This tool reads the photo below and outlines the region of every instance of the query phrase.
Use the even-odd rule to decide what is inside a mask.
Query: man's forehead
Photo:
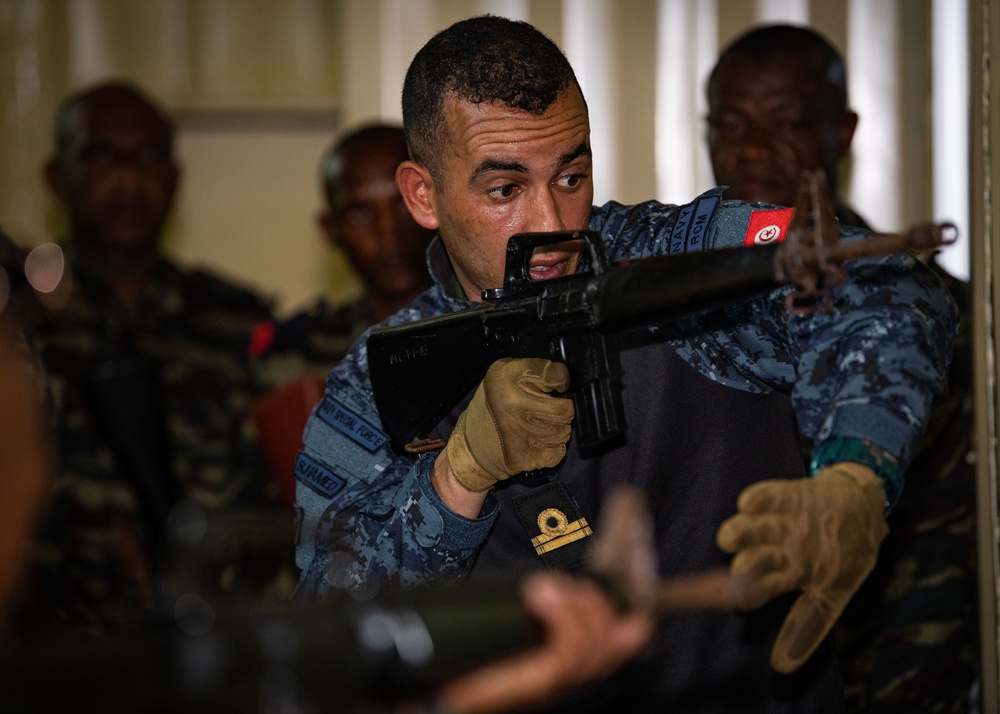
[[[163,119],[151,108],[137,101],[113,97],[97,98],[82,104],[74,122],[79,133],[91,137],[112,138],[122,136],[139,136],[156,140],[168,140],[170,136],[169,128]]]
[[[812,48],[779,48],[763,53],[735,53],[727,58],[720,66],[720,75],[726,79],[734,76],[738,77],[752,74],[762,79],[772,77],[777,79],[833,86],[827,71],[827,63],[821,54]]]
[[[354,191],[369,184],[380,184],[386,182],[395,187],[395,173],[397,166],[408,158],[405,152],[394,142],[372,142],[350,148],[330,158],[325,171],[325,182],[329,190],[334,193],[342,191]]]
[[[574,93],[564,92],[542,114],[509,106],[501,102],[474,102],[456,97],[447,98],[444,107],[445,124],[448,138],[455,149],[461,151],[475,145],[506,146],[513,150],[517,143],[547,135],[589,135],[589,117],[580,93],[574,89]]]
[[[713,104],[737,97],[755,97],[788,101],[807,101],[824,96],[833,96],[836,89],[826,77],[821,66],[810,61],[808,57],[816,54],[800,49],[786,49],[762,55],[739,54],[730,56],[721,66],[708,98]]]
[[[369,139],[346,147],[340,154],[330,158],[331,166],[339,170],[359,170],[379,162],[393,162],[397,164],[408,158],[405,142],[394,138],[379,137]]]
[[[342,191],[336,192],[337,201],[338,205],[351,201],[376,201],[388,199],[395,199],[400,196],[397,184],[392,176],[371,175],[364,180],[346,182]]]

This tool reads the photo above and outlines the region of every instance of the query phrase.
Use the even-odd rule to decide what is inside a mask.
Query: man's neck
[[[79,262],[102,281],[115,302],[126,304],[135,302],[139,299],[154,271],[158,256],[155,251],[132,251],[110,250],[99,248],[89,248],[79,242],[75,245]]]

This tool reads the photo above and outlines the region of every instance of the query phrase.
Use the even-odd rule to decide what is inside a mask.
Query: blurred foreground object
[[[270,470],[279,488],[279,498],[289,508],[294,507],[296,483],[294,468],[297,454],[302,447],[302,435],[309,416],[322,397],[325,389],[325,380],[319,376],[307,375],[283,385],[254,401],[250,407],[250,414],[253,421]]]
[[[45,493],[51,482],[50,444],[44,435],[44,424],[32,364],[27,358],[23,335],[8,314],[0,311],[0,403],[3,407],[0,411],[0,477],[4,486],[0,498],[0,607],[6,608],[21,581],[34,527]]]
[[[0,364],[0,482],[4,485],[0,497],[0,617],[8,618],[19,595],[32,536],[45,494],[52,482],[51,445],[46,436],[43,409],[45,390],[44,371],[31,343],[31,325],[40,310],[24,273],[24,255],[4,233],[0,231]],[[0,628],[9,624],[0,620]]]
[[[128,636],[59,645],[38,643],[10,648],[0,656],[0,698],[7,713],[159,712],[284,711],[363,712],[398,701],[428,701],[444,684],[442,700],[459,712],[497,712],[539,701],[558,690],[607,675],[641,650],[653,632],[653,612],[732,608],[739,597],[738,580],[716,572],[660,581],[650,566],[649,520],[638,494],[624,492],[601,523],[609,536],[595,545],[595,571],[585,576],[545,573],[401,593],[384,593],[367,601],[343,595],[321,603],[226,604],[214,593],[190,589],[191,583],[211,581],[205,575],[229,528],[218,539],[194,511],[177,521],[178,534],[192,533],[191,550],[179,549],[165,609],[155,623]],[[587,623],[580,615],[602,612],[603,623]],[[567,595],[566,584],[587,590],[583,595]],[[577,608],[575,619],[563,609],[567,604]],[[470,672],[491,662],[490,668]]]

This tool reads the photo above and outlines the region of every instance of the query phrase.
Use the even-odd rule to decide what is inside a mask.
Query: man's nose
[[[541,232],[560,231],[566,229],[561,213],[560,205],[553,191],[550,189],[539,192],[532,210],[528,232]]]
[[[742,146],[744,153],[753,158],[757,158],[769,155],[772,150],[771,132],[766,126],[754,123],[747,128],[744,138]]]
[[[382,248],[386,248],[396,245],[399,241],[399,236],[402,224],[403,214],[406,210],[405,205],[393,200],[382,203],[376,209],[376,232]]]
[[[115,177],[120,187],[130,190],[136,189],[142,185],[146,169],[139,162],[132,160],[119,161],[115,168]]]

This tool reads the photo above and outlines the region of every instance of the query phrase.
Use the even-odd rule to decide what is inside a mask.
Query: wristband
[[[810,467],[810,476],[829,465],[844,461],[860,463],[869,467],[882,479],[886,498],[886,513],[891,512],[898,503],[903,487],[903,472],[898,463],[885,451],[880,447],[856,438],[838,436],[827,440],[815,446]]]

